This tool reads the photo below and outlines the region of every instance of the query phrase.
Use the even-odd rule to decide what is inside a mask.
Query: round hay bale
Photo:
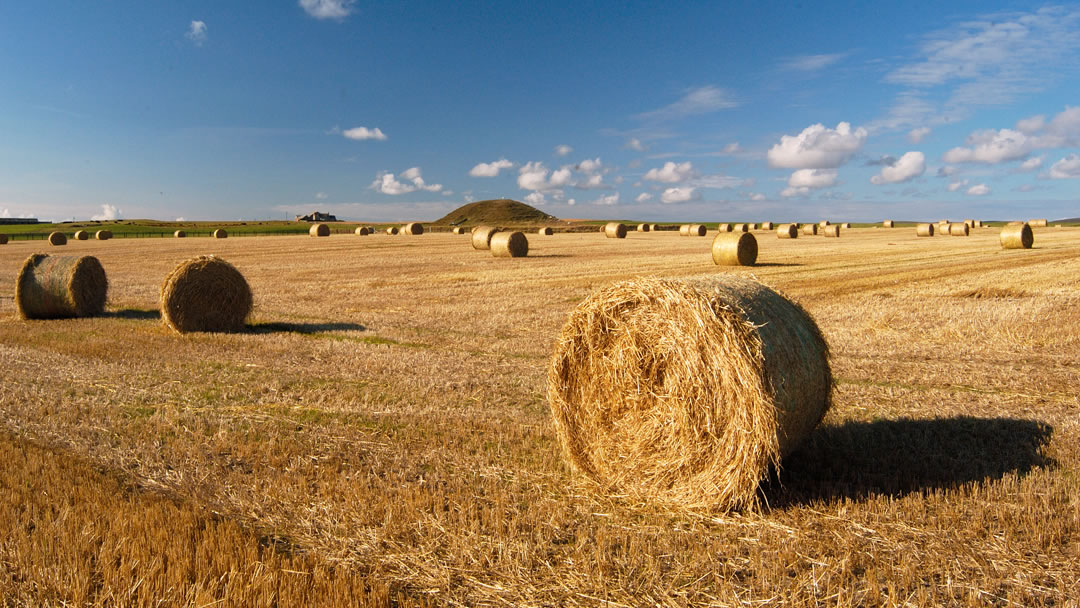
[[[841,226],[841,228],[845,229],[849,229],[851,228],[851,224],[849,223],[842,223]]]
[[[953,236],[968,236],[970,230],[967,224],[958,222],[950,224],[949,229],[949,234]]]
[[[737,223],[732,226],[732,232],[748,232],[748,224],[744,223]]]
[[[396,235],[399,233],[399,229],[396,227],[388,227],[385,232],[389,235]]]
[[[498,232],[498,228],[487,226],[479,226],[474,229],[471,241],[473,248],[479,250],[489,250],[492,237]]]
[[[195,332],[234,332],[244,329],[245,322],[252,309],[252,293],[244,277],[234,266],[222,259],[214,256],[200,256],[183,262],[173,269],[165,279],[161,287],[160,301],[162,317],[165,323],[179,333]]]
[[[4,245],[8,243],[9,239],[8,235],[4,234],[0,234],[0,245]]]
[[[934,224],[926,223],[921,223],[917,225],[916,233],[918,237],[933,237],[935,233],[935,229]]]
[[[1048,219],[1030,219],[1027,223],[1031,228],[1038,227],[1048,227]]]
[[[770,231],[774,229],[775,227],[774,223],[772,222],[762,222],[760,226],[762,230],[766,230]]]
[[[1032,247],[1033,243],[1033,232],[1028,224],[1022,223],[1018,226],[1007,226],[1003,228],[1000,234],[1000,242],[1003,249],[1028,249]]]
[[[776,230],[778,238],[785,239],[796,239],[798,236],[798,232],[797,225],[788,223],[789,224],[780,224]]]
[[[603,231],[607,238],[620,238],[618,239],[626,238],[627,234],[627,229],[624,224],[616,222],[609,222],[604,226]]]
[[[95,238],[102,241],[111,239],[113,237],[113,233],[110,230],[104,229],[102,230],[98,230],[95,234]]]
[[[494,257],[526,257],[529,248],[526,236],[523,232],[498,232],[493,235],[490,241],[490,249]]]
[[[1026,222],[1020,221],[1010,221],[1008,222],[1007,222],[1006,226],[1018,226],[1026,224]]]
[[[51,232],[48,237],[48,241],[50,245],[57,246],[67,245],[67,238],[65,234],[61,232]]]
[[[750,223],[746,225],[748,226],[748,231],[753,231],[757,229],[757,227],[758,227],[756,223]]]
[[[818,228],[819,228],[818,224],[807,224],[802,227],[802,233],[805,235],[818,235]]]
[[[706,226],[699,224],[691,224],[689,227],[689,236],[693,236],[702,237],[706,236],[707,232]]]
[[[840,225],[831,224],[824,227],[823,232],[823,236],[828,237],[836,238],[840,237]]]
[[[404,229],[404,233],[408,235],[422,235],[424,232],[424,228],[422,224],[417,222],[410,222],[405,225]]]
[[[830,407],[832,382],[826,342],[813,319],[800,306],[758,282],[730,275],[708,280],[633,279],[597,291],[572,311],[557,341],[548,374],[548,400],[564,453],[577,469],[610,490],[677,508],[731,510],[755,505],[759,483],[810,434]]]
[[[733,225],[729,223],[722,223],[718,225],[718,232],[733,232]]]
[[[25,262],[17,277],[15,300],[19,316],[24,319],[51,319],[96,316],[104,311],[107,295],[108,284],[105,272],[99,261],[93,256],[50,256],[46,254],[32,254]]]
[[[355,234],[361,236],[365,236],[370,234],[370,230],[366,227],[360,226],[362,227],[357,227],[354,231]]]
[[[827,220],[823,220],[818,223],[818,224],[820,228],[824,228],[832,224],[831,223],[831,222]]]
[[[649,224],[640,224],[636,227],[637,232],[649,232],[650,228]]]
[[[689,236],[689,231],[690,225],[688,224],[682,224],[684,225],[680,225],[679,232],[680,236]]]
[[[452,228],[452,233],[456,235],[461,235],[465,233],[465,228],[460,226]]]
[[[212,234],[213,238],[223,239],[228,237],[227,230],[219,228],[214,230]]]
[[[973,227],[975,228],[979,228],[983,227],[983,222],[980,220],[974,220]]]
[[[174,233],[174,237],[177,238],[186,238],[186,232],[183,230],[176,230]]]
[[[737,232],[727,233],[717,233],[713,242],[711,251],[713,260],[716,265],[751,266],[755,264],[758,253],[757,239],[751,233],[741,233]]]
[[[892,220],[884,220],[882,225],[886,228],[893,228],[894,226],[894,221]]]
[[[969,230],[975,227],[975,220],[973,219],[964,219],[963,223],[968,226]]]
[[[656,232],[659,228],[658,224],[653,223],[655,224],[650,224],[650,230]]]
[[[87,231],[83,230],[77,230],[73,235],[76,240],[80,240],[84,241],[89,239],[89,235]]]
[[[320,223],[316,223],[311,225],[309,229],[309,235],[313,237],[330,237],[330,227],[326,224]]]
[[[553,229],[550,227],[543,227],[538,230],[538,234],[540,235],[547,236],[553,235]]]

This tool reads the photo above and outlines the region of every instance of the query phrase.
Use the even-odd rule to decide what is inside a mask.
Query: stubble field
[[[711,240],[661,232],[608,240],[599,234],[530,235],[529,258],[501,259],[471,249],[467,235],[134,239],[70,242],[65,248],[18,241],[0,247],[0,590],[6,605],[435,605],[633,606],[746,605],[925,605],[1076,606],[1080,584],[1080,228],[1036,229],[1034,250],[1002,251],[996,229],[978,229],[971,237],[916,238],[913,228],[845,230],[840,239],[804,236],[789,242],[759,231],[759,267],[717,268],[708,256]],[[797,300],[815,317],[830,345],[836,385],[833,408],[812,438],[763,489],[760,510],[734,514],[670,512],[600,492],[563,462],[546,403],[546,371],[554,340],[569,310],[602,284],[639,275],[687,276],[719,273],[753,275]],[[177,263],[209,252],[229,260],[245,275],[255,295],[255,311],[245,334],[177,336],[163,325],[157,311],[160,282]],[[15,278],[25,257],[33,253],[98,256],[110,278],[108,313],[102,318],[25,322],[15,316]]]

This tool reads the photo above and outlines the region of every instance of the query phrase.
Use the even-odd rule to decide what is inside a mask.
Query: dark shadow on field
[[[787,263],[767,262],[762,263],[756,263],[751,266],[760,267],[796,267],[803,266],[803,264],[795,263]]]
[[[153,309],[149,310],[132,308],[126,308],[109,312],[105,312],[103,316],[108,317],[124,319],[141,320],[161,320],[161,314],[159,310]]]
[[[1037,421],[1002,418],[955,417],[940,419],[905,419],[847,423],[819,427],[800,450],[784,460],[778,481],[774,476],[762,486],[762,491],[769,505],[776,508],[847,498],[856,500],[873,496],[898,496],[937,489],[953,488],[972,482],[997,480],[1010,473],[1025,474],[1034,469],[1054,465],[1045,453],[1053,432],[1052,426]]]
[[[257,334],[276,333],[282,332],[308,334],[344,331],[363,331],[367,328],[361,324],[340,322],[310,323],[267,322],[248,324],[248,332]]]
[[[530,254],[526,257],[541,258],[568,258],[573,256],[569,254]]]

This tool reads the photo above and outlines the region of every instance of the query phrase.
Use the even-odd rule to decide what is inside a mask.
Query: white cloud
[[[207,41],[208,37],[207,27],[206,23],[200,20],[192,20],[190,23],[189,30],[185,33],[185,37],[192,42],[195,46],[200,47]]]
[[[954,192],[968,185],[969,181],[970,180],[964,179],[963,180],[951,182],[947,187],[948,192]]]
[[[748,193],[749,200],[754,201],[761,201],[766,200],[767,197],[764,194],[755,192]]]
[[[700,194],[697,188],[691,187],[675,187],[664,190],[661,196],[661,202],[667,204],[673,204],[686,202],[699,199]]]
[[[1075,154],[1071,154],[1055,162],[1051,167],[1048,174],[1051,179],[1075,179],[1080,178],[1080,155]]]
[[[619,192],[614,193],[609,195],[603,196],[593,202],[593,204],[600,205],[605,205],[609,206],[618,204],[620,197]]]
[[[102,213],[98,215],[93,215],[90,219],[97,221],[108,221],[115,220],[123,213],[116,206],[108,204],[101,205]]]
[[[571,184],[572,179],[572,170],[568,167],[563,167],[553,172],[548,169],[541,162],[532,161],[520,168],[517,183],[520,189],[539,191],[550,190]],[[550,172],[550,180],[548,176]]]
[[[691,161],[676,164],[675,162],[667,161],[662,168],[654,168],[649,170],[642,179],[667,183],[678,183],[689,179],[695,175]]]
[[[639,203],[643,203],[651,201],[653,198],[652,194],[646,192],[642,192],[636,197],[635,201]]]
[[[780,192],[780,196],[783,197],[788,198],[796,196],[805,196],[810,193],[810,189],[807,187],[789,187],[784,189]]]
[[[715,86],[709,85],[689,90],[680,100],[659,109],[639,114],[635,117],[644,120],[662,120],[677,119],[689,116],[705,114],[724,109],[734,108],[738,105],[730,96],[728,92]]]
[[[1030,135],[1044,128],[1046,123],[1044,115],[1038,115],[1023,119],[1017,120],[1016,129],[1021,132]]]
[[[626,143],[625,148],[636,151],[641,152],[647,151],[648,147],[644,144],[637,138],[632,138]]]
[[[475,177],[495,177],[503,169],[509,169],[513,167],[513,163],[504,158],[488,163],[480,163],[475,166],[469,171],[469,175]]]
[[[937,176],[940,177],[946,177],[954,175],[960,172],[957,167],[946,165],[938,169]]]
[[[379,141],[383,141],[387,139],[387,136],[378,128],[370,129],[361,126],[361,127],[350,128],[342,132],[342,135],[347,138],[354,140],[367,140],[371,139]]]
[[[355,0],[299,0],[299,4],[309,15],[318,19],[342,19],[352,13]]]
[[[861,127],[853,130],[848,122],[840,122],[835,129],[830,129],[819,123],[807,127],[797,136],[782,135],[780,142],[772,147],[767,154],[770,166],[779,168],[812,169],[836,168],[847,162],[862,146],[867,136],[867,131]]]
[[[879,174],[871,177],[870,182],[876,185],[905,182],[922,175],[926,169],[924,153],[917,151],[911,151],[906,153],[892,164],[884,167]]]
[[[178,222],[182,222],[186,221],[184,217],[177,217],[174,221]]]
[[[830,54],[802,55],[791,57],[780,65],[784,69],[807,72],[820,70],[846,57],[849,53],[835,53]]]
[[[571,198],[567,200],[567,204],[568,206],[572,206],[576,205],[576,199]]]
[[[589,174],[595,173],[602,170],[603,166],[600,157],[595,159],[587,159],[578,164],[575,168],[579,171]]]
[[[581,180],[574,184],[575,187],[581,189],[596,189],[607,188],[608,186],[603,183],[603,175],[599,173],[587,175],[585,179]]]
[[[1065,107],[1067,108],[1052,119],[1045,129],[1046,133],[1038,144],[1042,147],[1080,146],[1080,107]]]
[[[315,194],[315,198],[318,200],[324,200],[328,198],[328,195],[324,192],[319,192]]]
[[[380,172],[370,187],[379,192],[390,195],[399,195],[421,190],[433,192],[439,192],[443,188],[441,184],[426,184],[421,175],[420,167],[411,167],[397,176],[406,181],[399,181],[391,172]]]
[[[792,173],[788,180],[788,187],[799,189],[803,188],[810,189],[817,189],[829,187],[836,185],[837,177],[837,171],[829,169],[801,169]]]
[[[737,142],[733,142],[726,145],[723,149],[723,154],[736,154],[741,151],[741,145]]]
[[[984,184],[979,184],[974,186],[973,186],[967,190],[967,194],[975,196],[982,196],[990,193],[991,189]]]
[[[998,131],[990,130],[981,130],[970,135],[967,139],[968,148],[960,147],[955,147],[947,151],[943,157],[946,162],[951,163],[977,163],[995,164],[1022,158],[1031,152],[1033,145],[1033,140],[1021,132],[1010,129],[1002,129]]]
[[[1044,156],[1039,156],[1030,158],[1023,162],[1019,167],[1019,171],[1033,171],[1037,169],[1042,166],[1044,160]]]
[[[529,204],[534,206],[538,206],[546,204],[546,199],[544,193],[537,191],[535,191],[524,197],[524,201]]]
[[[932,129],[928,127],[921,127],[910,130],[907,136],[908,141],[913,144],[920,144],[925,138],[925,137],[931,133]]]
[[[475,201],[475,197],[471,194],[463,194],[463,201],[467,203],[470,203]]]
[[[740,187],[751,187],[752,183],[748,185],[748,180],[719,174],[695,177],[687,181],[686,185],[690,186],[717,189],[722,189]]]
[[[554,148],[554,152],[557,156],[564,157],[568,155],[573,152],[573,148],[569,145],[561,144],[563,145],[558,145]]]

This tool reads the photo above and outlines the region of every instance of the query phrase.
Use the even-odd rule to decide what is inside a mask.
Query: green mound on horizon
[[[493,199],[473,202],[462,206],[432,223],[436,225],[471,226],[484,224],[499,225],[532,224],[544,224],[559,221],[557,217],[543,212],[527,204],[509,199]]]

